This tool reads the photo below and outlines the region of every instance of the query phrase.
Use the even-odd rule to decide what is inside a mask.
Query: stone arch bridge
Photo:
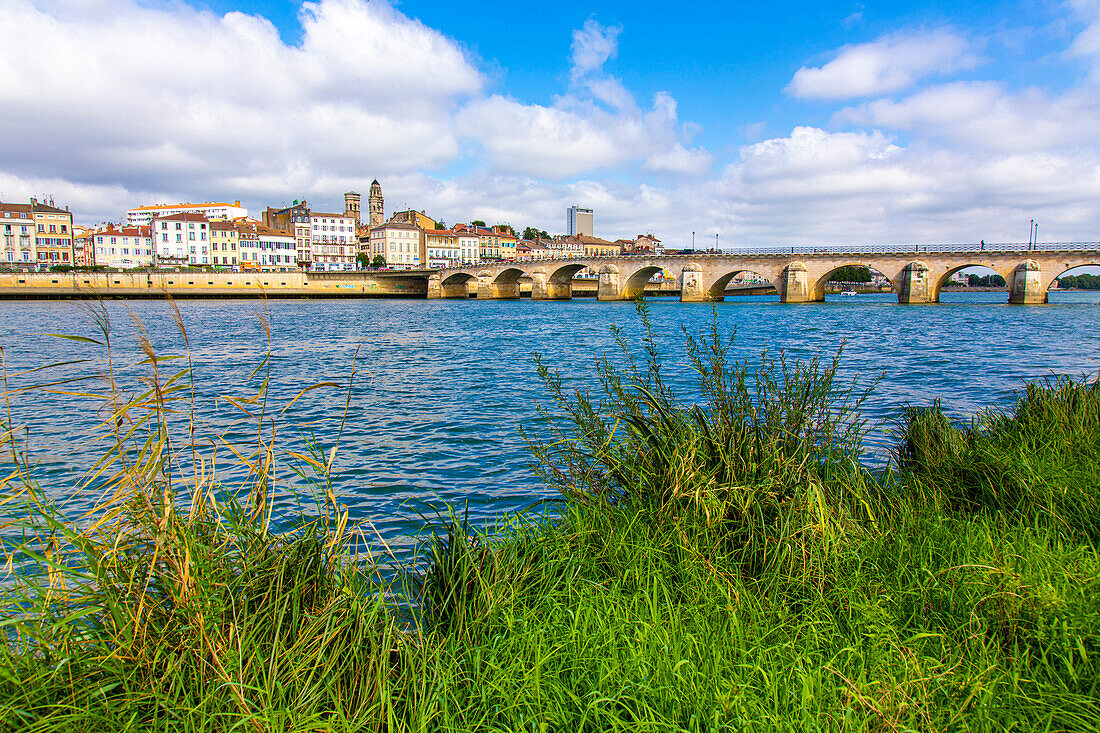
[[[777,290],[782,303],[796,303],[824,301],[826,283],[841,266],[865,266],[888,277],[901,303],[938,303],[940,291],[955,272],[968,267],[985,266],[1000,274],[1008,285],[1010,303],[1031,304],[1047,303],[1047,292],[1054,280],[1068,270],[1083,265],[1100,266],[1100,243],[1066,243],[1062,244],[977,246],[953,245],[911,247],[899,246],[848,250],[797,248],[720,253],[596,257],[518,262],[482,263],[474,266],[445,268],[428,274],[428,298],[468,298],[470,282],[475,281],[477,299],[515,299],[520,297],[520,278],[530,278],[532,300],[570,300],[574,275],[587,270],[598,273],[598,300],[632,300],[658,272],[670,273],[678,280],[682,302],[722,301],[727,284],[740,273],[754,273],[769,281]]]

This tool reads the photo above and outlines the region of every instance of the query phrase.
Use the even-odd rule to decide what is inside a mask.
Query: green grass
[[[100,395],[110,406],[102,471],[87,480],[112,490],[92,521],[74,523],[54,511],[8,429],[12,468],[4,510],[31,533],[18,551],[32,572],[9,578],[5,627],[10,642],[0,657],[0,727],[44,731],[176,730],[189,731],[606,731],[1083,731],[1100,729],[1100,454],[1100,388],[1095,381],[1062,379],[1028,386],[1016,405],[955,426],[936,407],[906,411],[897,427],[897,461],[888,471],[862,467],[862,391],[836,380],[837,360],[791,363],[780,358],[738,362],[717,329],[686,343],[703,398],[684,404],[662,378],[660,352],[640,305],[646,335],[638,352],[620,333],[620,353],[602,360],[593,391],[571,392],[546,364],[537,367],[548,388],[542,429],[528,436],[538,473],[562,495],[552,514],[514,518],[491,536],[472,533],[462,516],[446,516],[422,549],[421,562],[389,586],[353,549],[365,542],[330,489],[330,446],[280,449],[269,429],[234,457],[249,468],[249,479],[235,491],[178,457],[203,450],[198,440],[172,440],[172,414],[190,431],[189,369],[151,378],[146,389],[122,401],[112,384]],[[290,456],[315,480],[318,499],[290,531],[277,529],[270,516],[274,455]],[[274,412],[263,389],[239,405],[251,420]],[[394,604],[403,592],[413,608],[412,623]]]

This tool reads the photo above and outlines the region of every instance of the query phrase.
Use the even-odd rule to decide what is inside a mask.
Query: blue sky
[[[763,123],[776,134],[799,124],[827,124],[832,106],[793,99],[782,91],[799,67],[827,62],[835,50],[847,44],[865,43],[900,29],[919,30],[950,28],[981,41],[987,61],[979,68],[952,78],[999,79],[1014,90],[1036,84],[1052,90],[1071,86],[1090,71],[1086,63],[1063,63],[1056,57],[1084,27],[1081,21],[1066,17],[1064,5],[1052,2],[978,3],[881,3],[823,2],[757,3],[704,2],[687,5],[682,12],[670,13],[665,2],[561,2],[555,3],[479,2],[472,11],[469,4],[415,0],[395,4],[402,12],[446,33],[479,58],[495,89],[533,103],[550,104],[569,78],[571,33],[591,17],[604,25],[621,27],[617,56],[605,66],[641,98],[668,90],[679,100],[682,116],[702,125],[700,139],[714,149],[757,141],[744,128]],[[299,0],[224,0],[199,4],[221,14],[235,10],[263,15],[275,24],[286,43],[300,43]]]
[[[577,202],[597,209],[597,233],[610,238],[651,230],[674,244],[694,231],[721,232],[724,244],[869,242],[1026,241],[1028,220],[1040,219],[1045,239],[1100,240],[1100,1],[995,3],[692,3],[670,10],[667,2],[443,3],[413,0],[390,5],[376,0],[7,0],[0,11],[0,110],[13,129],[0,144],[0,194],[9,199],[50,192],[90,220],[116,219],[135,204],[186,199],[241,199],[251,209],[303,197],[322,206],[338,206],[342,192],[382,180],[389,211],[407,203],[454,222],[478,217],[561,231],[567,204]],[[60,88],[70,105],[34,97],[34,84],[46,79]]]

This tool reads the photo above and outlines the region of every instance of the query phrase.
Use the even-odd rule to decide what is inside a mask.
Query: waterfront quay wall
[[[428,280],[424,271],[387,271],[332,273],[277,272],[269,273],[218,273],[180,270],[175,271],[76,272],[62,273],[0,273],[0,299],[27,299],[162,298],[166,293],[175,298],[345,298],[400,297],[423,298],[427,296]],[[674,281],[648,283],[646,295],[679,296],[679,284]],[[597,297],[598,281],[578,278],[574,285],[574,294],[580,297]],[[521,292],[525,297],[531,294],[532,280],[525,277],[520,283]],[[468,297],[476,297],[476,284],[468,290]]]
[[[381,297],[425,297],[427,290],[426,278],[395,272],[304,273],[300,272],[233,273],[178,270],[172,271],[81,272],[57,273],[0,273],[0,299],[161,298],[168,294],[175,298],[358,298]]]

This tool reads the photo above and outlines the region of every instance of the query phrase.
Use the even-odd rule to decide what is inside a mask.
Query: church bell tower
[[[379,226],[384,223],[382,187],[376,178],[371,184],[369,198],[369,222],[371,227]]]

